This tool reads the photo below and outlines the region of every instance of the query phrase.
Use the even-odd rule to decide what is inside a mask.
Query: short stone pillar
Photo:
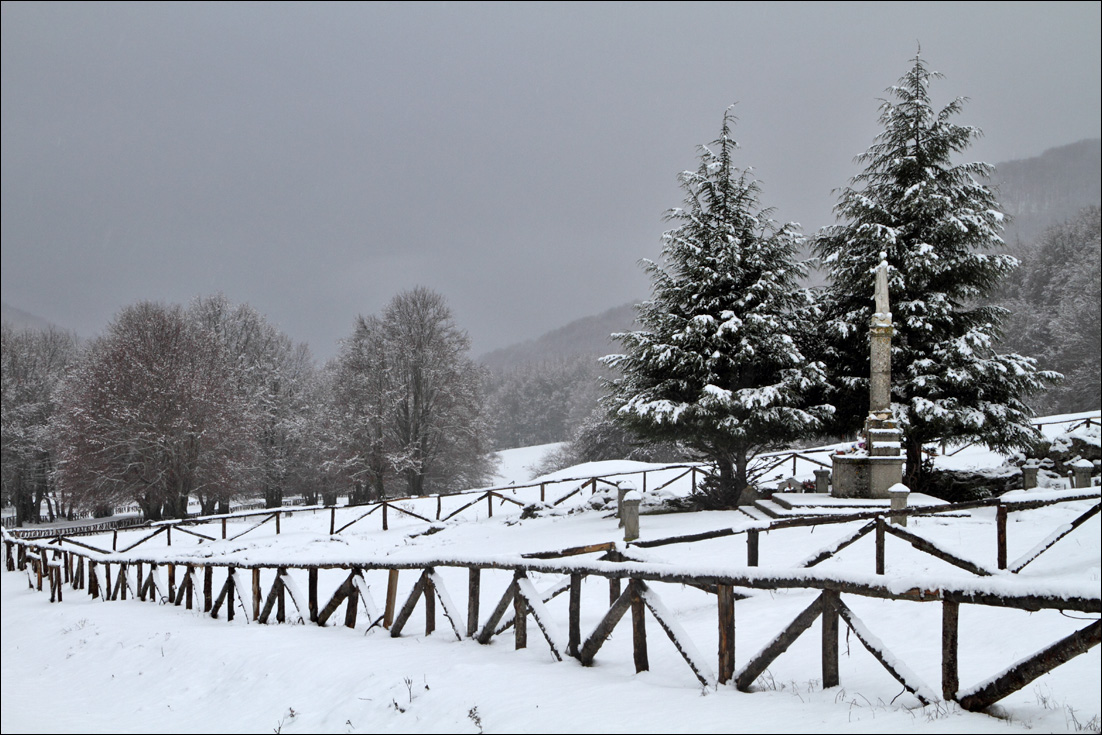
[[[1073,488],[1085,488],[1090,487],[1091,478],[1094,468],[1094,463],[1089,460],[1084,458],[1080,458],[1071,464],[1073,475]]]
[[[1029,459],[1022,467],[1023,483],[1023,489],[1028,490],[1037,487],[1038,481],[1039,465]]]
[[[890,510],[895,511],[905,509],[907,505],[908,496],[910,491],[909,488],[901,483],[897,483],[888,489],[888,493],[890,501]],[[907,526],[907,515],[890,515],[890,522],[896,525]]]
[[[639,537],[639,510],[642,499],[642,494],[632,488],[630,491],[626,492],[622,498],[621,505],[621,519],[624,530],[624,539],[626,543],[635,540]]]
[[[831,474],[829,470],[825,469],[817,469],[813,471],[815,479],[815,492],[825,494],[829,493],[830,489],[830,484]]]
[[[623,481],[617,484],[617,509],[618,527],[624,527],[624,499],[626,494],[636,490],[635,485],[629,481]]]

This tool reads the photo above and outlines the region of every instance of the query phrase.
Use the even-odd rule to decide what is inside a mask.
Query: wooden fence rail
[[[5,568],[26,571],[32,587],[49,586],[52,601],[61,602],[65,584],[99,599],[153,601],[194,609],[233,621],[238,610],[259,622],[309,621],[323,626],[344,606],[343,626],[357,628],[359,610],[365,612],[367,629],[383,626],[395,637],[402,635],[419,604],[424,610],[426,635],[435,631],[438,605],[456,639],[472,638],[486,644],[509,627],[501,623],[511,611],[514,647],[528,646],[527,621],[531,618],[556,659],[572,658],[590,666],[621,619],[630,610],[635,671],[648,670],[646,619],[648,611],[704,686],[729,683],[749,691],[760,674],[818,619],[822,621],[822,675],[824,687],[837,686],[839,621],[844,622],[880,664],[924,705],[940,696],[892,654],[842,599],[842,595],[908,602],[938,602],[942,605],[941,698],[958,701],[965,709],[980,710],[1101,642],[1098,620],[968,690],[959,687],[957,620],[962,603],[1028,610],[1050,609],[1102,614],[1102,600],[1095,585],[1075,586],[1060,593],[1032,589],[1025,581],[1007,577],[985,584],[934,584],[931,579],[895,580],[889,585],[869,582],[867,578],[793,570],[765,571],[736,567],[721,571],[617,561],[615,551],[593,561],[512,558],[489,562],[426,559],[401,562],[346,561],[327,564],[257,564],[177,558],[171,561],[66,549],[58,545],[20,539],[4,534]],[[734,666],[735,587],[754,590],[808,589],[821,591],[814,601],[739,669]],[[661,600],[654,585],[661,583],[685,584],[715,592],[719,632],[716,666],[714,670]],[[582,636],[580,617],[582,582],[593,576],[609,580],[609,607],[589,635]],[[479,617],[483,570],[507,570],[512,578],[484,623]],[[450,594],[438,569],[449,567],[468,570],[466,620]],[[375,604],[363,576],[374,569],[387,571],[387,593],[382,611]],[[337,569],[348,573],[324,605],[319,605],[319,571]],[[544,603],[561,592],[570,594],[565,627]],[[418,572],[417,582],[398,608],[398,574],[403,570]],[[557,574],[563,580],[544,593],[536,590],[530,574]],[[289,573],[290,569],[307,570],[307,595],[302,595]],[[272,579],[264,595],[262,576]],[[216,569],[221,583],[215,595]],[[288,617],[288,601],[297,613]]]

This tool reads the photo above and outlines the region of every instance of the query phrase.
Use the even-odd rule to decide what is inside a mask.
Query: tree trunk
[[[906,457],[905,483],[910,490],[920,492],[924,490],[927,479],[926,469],[923,462],[922,447],[923,443],[921,438],[909,435],[904,438]]]
[[[276,485],[266,487],[264,492],[266,508],[277,508],[282,507],[283,501],[283,494],[281,486]]]

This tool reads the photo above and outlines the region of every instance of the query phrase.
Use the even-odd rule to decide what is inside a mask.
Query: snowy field
[[[527,649],[515,651],[510,630],[483,646],[472,640],[457,641],[438,607],[436,632],[425,637],[420,607],[397,640],[380,628],[344,628],[343,609],[327,625],[257,625],[242,609],[232,623],[178,607],[130,601],[102,602],[68,588],[62,604],[50,604],[48,594],[28,589],[28,575],[4,572],[2,579],[1,724],[2,732],[766,732],[1019,732],[1098,732],[1102,701],[1102,656],[1098,646],[1001,701],[987,714],[967,713],[951,702],[922,706],[841,626],[840,687],[822,689],[819,623],[815,623],[745,694],[729,686],[703,687],[648,613],[649,672],[635,673],[629,616],[624,617],[589,669],[570,658],[557,662],[534,624],[529,621]],[[593,496],[585,490],[537,518],[521,519],[514,504],[480,502],[448,522],[430,524],[392,511],[384,532],[377,512],[331,538],[329,511],[303,512],[283,518],[280,536],[269,522],[234,540],[206,542],[177,532],[168,548],[164,533],[136,549],[146,560],[176,558],[246,563],[515,558],[520,554],[617,540],[621,535],[610,513],[587,508]],[[1019,611],[962,604],[960,624],[960,681],[967,689],[1086,624],[1087,614]],[[934,692],[940,692],[941,604],[842,597],[891,652]],[[998,573],[990,584],[1008,589],[1035,587],[1097,597],[1102,583],[1102,529],[1097,515],[1017,575]],[[871,534],[816,568],[814,573],[929,587],[978,584],[976,577],[888,537],[886,577],[875,577]],[[776,592],[741,590],[750,596],[736,602],[736,670],[811,603],[817,592],[793,588]],[[990,570],[996,566],[994,509],[983,509],[961,518],[912,518],[908,529]],[[651,586],[714,672],[718,639],[715,597],[689,586],[656,583]],[[625,550],[632,558],[667,569],[746,569],[745,535],[697,543]],[[785,570],[858,528],[854,524],[776,530],[761,536],[760,570]],[[1013,560],[1092,506],[1083,501],[1010,515],[1007,555]],[[643,516],[642,540],[748,525],[753,522],[737,511]],[[581,596],[583,640],[609,607],[608,581],[588,576]],[[526,482],[525,470],[553,446],[506,453],[499,484]],[[487,617],[512,576],[505,570],[482,572],[482,620]],[[572,468],[545,480],[638,471],[646,466],[627,462]],[[438,566],[449,596],[466,612],[467,570]],[[381,608],[388,576],[382,570],[365,573],[370,597]],[[319,586],[323,603],[347,573],[323,570]],[[981,450],[967,450],[941,462],[982,468]],[[547,603],[551,619],[566,630],[566,594]],[[547,485],[548,500],[562,496],[582,482],[573,479]],[[433,517],[436,500],[405,501],[411,511]],[[400,573],[399,605],[417,580],[415,571]],[[259,521],[247,516],[226,524],[231,538]],[[533,574],[537,589],[553,587],[562,575]],[[361,516],[363,509],[339,509],[337,526]],[[111,548],[106,534],[81,539],[100,548]],[[119,549],[144,533],[128,530],[119,534]],[[689,478],[680,478],[662,492],[686,492]],[[538,498],[538,488],[514,491],[524,503]],[[677,474],[648,474],[651,489]],[[306,589],[306,571],[291,571],[297,588]],[[448,497],[440,503],[444,514],[463,503]],[[271,587],[271,572],[264,571],[263,590]],[[218,525],[196,529],[216,536]]]

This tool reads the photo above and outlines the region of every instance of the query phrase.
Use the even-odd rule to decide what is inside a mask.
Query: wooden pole
[[[759,537],[760,533],[758,529],[748,529],[747,534],[747,565],[751,567],[757,567],[759,564]]]
[[[580,620],[581,588],[583,579],[583,575],[579,573],[572,573],[570,582],[569,603],[569,612],[568,655],[577,658],[580,654],[581,637]]]
[[[308,576],[309,616],[311,622],[317,623],[318,619],[318,569],[312,566],[308,571]]]
[[[735,600],[732,586],[720,584],[717,586],[718,608],[719,647],[718,656],[718,680],[720,684],[726,684],[733,678],[735,667]]]
[[[277,567],[276,577],[280,581],[277,599],[277,623],[284,623],[286,620],[286,608],[285,604],[286,592],[286,587],[283,583],[283,578],[287,572],[286,567]]]
[[[492,519],[493,512],[493,508],[492,503],[493,497],[491,492],[487,492],[486,497],[487,501],[488,513],[488,517]]]
[[[387,532],[388,528],[388,504],[384,501],[382,504],[382,530]]]
[[[514,622],[515,650],[525,649],[527,645],[527,603],[523,595],[518,592],[513,596],[514,612]],[[519,571],[515,573],[514,581],[518,580],[524,577],[524,573]]]
[[[629,587],[631,594],[631,609],[633,644],[633,655],[636,671],[638,673],[649,670],[649,662],[647,648],[645,618],[645,607],[638,580],[629,580]]]
[[[390,569],[389,573],[383,624],[384,628],[390,629],[394,620],[399,573],[399,569]]]
[[[1007,568],[1007,519],[1008,513],[1007,508],[1004,504],[999,504],[996,509],[997,545],[997,568],[1001,570]]]
[[[231,565],[228,569],[228,573],[226,585],[227,591],[227,621],[233,621],[235,613],[235,599],[236,591],[234,581],[234,576],[235,568]]]
[[[943,619],[942,624],[942,695],[944,700],[949,701],[956,700],[959,688],[958,653],[959,602],[944,600],[942,604]]]
[[[467,637],[473,637],[477,634],[478,630],[480,599],[480,579],[481,569],[472,566],[469,570],[468,591],[468,609],[467,632]]]
[[[213,568],[210,566],[204,566],[204,581],[203,585],[204,605],[203,613],[210,613],[213,603],[213,593],[212,589],[213,585]]]
[[[434,571],[430,568],[424,572],[424,592],[423,592],[425,607],[425,636],[431,635],[435,630],[436,617],[435,612],[435,606],[436,596],[435,585],[430,574]]]
[[[252,588],[252,620],[256,621],[260,618],[261,595],[260,568],[253,568],[251,584]]]
[[[355,628],[359,603],[359,599],[360,595],[358,587],[354,583],[354,577],[360,576],[360,570],[357,568],[353,568],[347,581],[348,591],[345,615],[345,626],[349,628]]]
[[[885,574],[885,522],[882,516],[876,519],[875,538],[875,558],[876,574],[881,575]]]
[[[970,711],[981,711],[1000,699],[1024,687],[1040,676],[1086,651],[1102,642],[1102,619],[1096,621],[1045,648],[1028,658],[1020,661],[998,676],[991,679],[984,685],[959,700],[961,707]]]
[[[281,526],[280,528],[281,520],[281,512],[277,511],[275,514],[275,520],[276,534],[279,535],[281,531]]]
[[[221,535],[223,540],[227,538],[227,519],[222,517],[221,522]]]
[[[839,660],[838,639],[839,635],[838,622],[838,612],[835,603],[839,598],[839,592],[832,590],[825,590],[822,594],[823,601],[822,616],[822,677],[824,689],[835,687],[839,685],[839,675],[838,668]]]
[[[335,531],[335,506],[330,508],[330,528],[329,535],[334,535]],[[385,504],[384,507],[384,530],[386,530],[385,527]]]

